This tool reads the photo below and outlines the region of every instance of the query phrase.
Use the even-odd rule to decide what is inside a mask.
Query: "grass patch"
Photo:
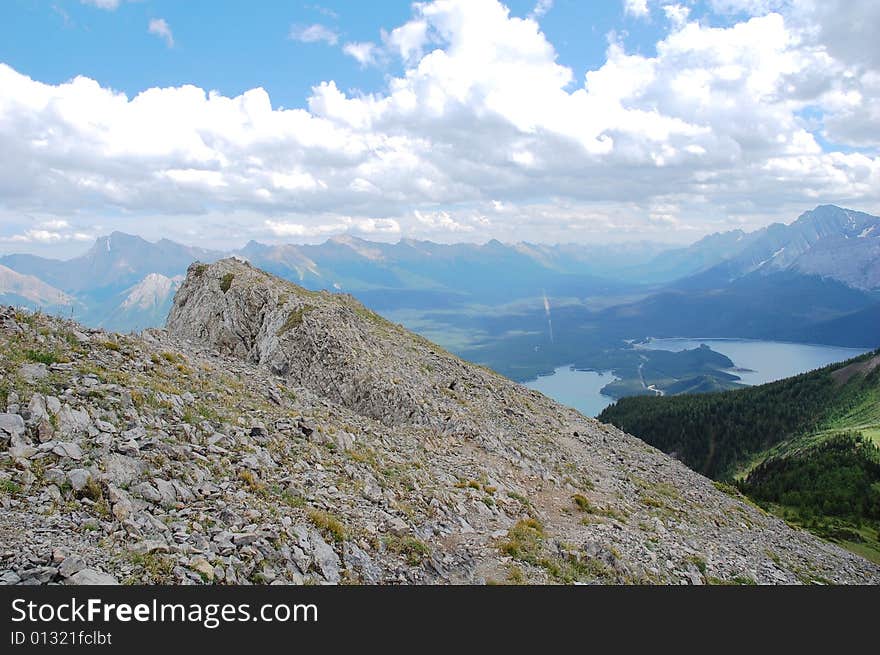
[[[732,586],[730,585],[753,586],[757,584],[754,579],[743,575],[738,575],[728,579],[723,579],[711,576],[706,577],[708,585]]]
[[[237,475],[238,479],[245,483],[250,490],[255,493],[261,494],[266,491],[266,487],[257,477],[253,472],[248,469],[243,469]]]
[[[304,508],[307,504],[306,499],[289,491],[284,491],[281,495],[283,502],[289,506],[295,508]]]
[[[512,563],[507,570],[507,582],[512,585],[523,585],[526,581],[522,568]]]
[[[695,555],[688,558],[688,561],[694,565],[704,577],[706,576],[707,564],[705,560],[698,556]]]
[[[508,532],[506,542],[501,545],[501,552],[519,560],[534,564],[538,563],[545,534],[543,526],[539,521],[533,518],[519,520]]]
[[[53,352],[33,350],[32,348],[25,351],[25,357],[28,361],[49,365],[60,362],[60,358]]]
[[[174,563],[170,558],[156,553],[148,553],[144,554],[136,553],[129,553],[130,562],[135,566],[143,570],[147,577],[149,583],[156,584],[169,583],[173,581],[173,573]]]
[[[22,488],[19,484],[12,480],[6,480],[0,481],[0,491],[8,495],[16,495],[22,493]]]
[[[422,541],[414,537],[400,537],[391,535],[385,539],[385,544],[388,549],[393,552],[404,555],[408,564],[412,566],[417,566],[430,556],[430,547]]]
[[[79,498],[87,498],[97,503],[103,499],[103,491],[99,482],[93,478],[90,477],[83,488],[76,492],[76,496]]]
[[[572,499],[578,510],[586,514],[611,518],[622,522],[626,520],[627,516],[625,514],[610,507],[604,508],[593,505],[586,497],[581,494],[573,494]],[[591,523],[591,521],[584,520],[583,523],[587,525]]]
[[[221,279],[220,283],[220,287],[221,291],[225,294],[231,287],[232,283],[234,279],[234,274],[230,273],[226,273]]]
[[[346,536],[346,530],[344,525],[339,519],[328,512],[321,510],[313,509],[308,512],[308,518],[324,536],[338,542],[344,541]]]
[[[304,317],[306,314],[315,309],[312,305],[304,305],[291,311],[282,327],[278,330],[277,335],[280,336],[302,325]]]

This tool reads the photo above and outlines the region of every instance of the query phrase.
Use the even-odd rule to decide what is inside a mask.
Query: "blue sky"
[[[879,3],[807,3],[790,0],[539,0],[437,0],[433,2],[245,2],[229,0],[8,0],[0,5],[0,143],[11,154],[0,187],[0,251],[73,252],[109,229],[229,246],[240,239],[314,241],[342,232],[389,241],[408,236],[443,241],[501,239],[549,241],[693,240],[709,232],[790,220],[819,202],[835,202],[870,211],[880,209],[878,144],[880,77],[870,26],[880,18]]]

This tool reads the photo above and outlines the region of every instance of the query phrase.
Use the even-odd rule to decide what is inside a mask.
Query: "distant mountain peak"
[[[129,289],[125,299],[121,304],[122,309],[129,310],[135,308],[142,310],[152,309],[159,306],[168,301],[184,279],[182,275],[168,277],[159,273],[150,273],[136,285]]]

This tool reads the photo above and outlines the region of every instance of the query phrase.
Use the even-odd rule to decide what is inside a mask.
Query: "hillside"
[[[845,362],[783,380],[738,391],[687,397],[625,399],[607,408],[599,418],[631,432],[717,480],[736,480],[740,489],[765,506],[826,536],[846,543],[854,549],[880,560],[880,361],[880,355],[876,352]]]
[[[880,567],[790,527],[624,432],[601,424],[491,372],[465,362],[365,309],[351,297],[307,290],[228,258],[211,265],[194,264],[176,295],[166,330],[123,336],[40,315],[0,309],[0,406],[2,505],[0,539],[5,544],[0,575],[5,582],[346,583],[482,583],[486,582],[709,583],[880,582]]]

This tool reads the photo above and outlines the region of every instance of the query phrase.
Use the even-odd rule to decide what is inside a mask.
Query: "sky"
[[[209,0],[3,0],[0,8],[0,251],[72,256],[113,230],[219,248],[242,245],[251,238],[264,242],[315,242],[344,233],[375,240],[511,241],[595,243],[630,241],[691,242],[712,232],[792,221],[802,212],[827,202],[880,214],[880,3],[839,0],[438,0],[422,2],[259,2]]]

